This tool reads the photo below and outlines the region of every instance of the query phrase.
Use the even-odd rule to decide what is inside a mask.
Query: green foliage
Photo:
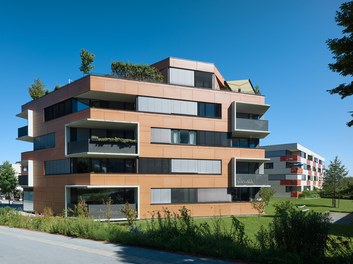
[[[261,93],[259,85],[256,85],[254,89],[254,93],[257,95],[261,95]]]
[[[353,263],[353,241],[351,238],[347,238],[339,236],[338,237],[330,236],[327,241],[327,246],[326,244],[328,259],[329,259],[328,263]]]
[[[68,209],[68,215],[80,218],[88,218],[89,215],[88,206],[86,203],[86,201],[80,197],[78,202],[74,207],[73,209]]]
[[[92,142],[107,143],[118,143],[130,145],[132,144],[136,144],[137,142],[137,140],[121,138],[116,137],[110,138],[101,138],[97,136],[91,136],[91,140]]]
[[[55,91],[61,88],[62,87],[58,84],[56,84],[54,88]]]
[[[338,192],[337,188],[344,178],[346,176],[347,176],[348,172],[345,167],[342,163],[338,158],[337,155],[334,160],[335,161],[331,161],[325,174],[324,179],[323,188],[323,192],[332,197],[332,207],[336,207],[336,198],[338,198],[337,192]]]
[[[117,77],[119,78],[123,78],[142,81],[159,82],[163,82],[163,76],[159,71],[157,68],[147,65],[139,64],[135,64],[120,62],[112,62],[111,67],[112,75]]]
[[[311,198],[320,198],[320,196],[318,192],[314,190],[312,191],[304,190],[306,191],[304,191],[300,194],[299,194],[298,198],[302,199]]]
[[[45,87],[44,83],[39,80],[41,79],[35,79],[33,84],[29,87],[29,94],[33,100],[37,99],[49,93],[49,90],[45,89]]]
[[[258,216],[260,217],[265,211],[266,205],[267,207],[269,203],[271,198],[272,198],[276,191],[273,188],[269,187],[262,187],[259,193],[260,199],[256,200],[251,202],[252,207],[256,210],[258,211]]]
[[[276,192],[273,188],[269,187],[264,187],[260,188],[259,196],[260,196],[262,200],[266,203],[266,207],[268,205],[270,200]]]
[[[10,161],[4,161],[0,167],[0,187],[1,191],[3,194],[7,194],[9,195],[14,193],[17,185],[17,179],[15,175],[15,171],[14,170],[9,162]]]
[[[125,216],[127,220],[129,226],[132,227],[133,227],[137,219],[138,215],[137,211],[133,208],[131,207],[129,203],[126,203],[121,209],[121,211]]]
[[[333,58],[337,61],[335,63],[329,64],[329,67],[332,71],[340,73],[343,76],[353,76],[353,0],[348,2],[344,3],[340,6],[340,11],[336,12],[336,16],[335,19],[338,25],[345,28],[341,31],[344,35],[342,38],[328,39],[327,44],[329,48],[333,54]],[[337,87],[327,91],[331,94],[339,94],[342,99],[348,96],[353,95],[353,82],[346,84],[341,84]],[[353,126],[353,119],[346,124],[349,126]]]
[[[289,201],[275,205],[276,211],[275,216],[268,229],[262,228],[257,235],[258,242],[261,249],[267,251],[287,252],[300,257],[304,263],[321,263],[325,257],[326,242],[328,238],[330,219],[328,213],[323,214],[315,212],[303,212],[295,208]]]
[[[88,51],[84,49],[81,49],[80,57],[81,59],[81,65],[79,68],[80,71],[84,73],[82,74],[89,74],[94,67],[95,66],[91,65],[93,63],[95,56],[95,54],[91,53]]]

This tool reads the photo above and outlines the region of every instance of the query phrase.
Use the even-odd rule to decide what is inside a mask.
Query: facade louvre
[[[104,201],[110,198],[117,210],[128,201],[138,212],[139,218],[150,218],[149,212],[162,209],[167,203],[169,209],[176,211],[183,205],[187,206],[194,216],[249,214],[256,213],[249,202],[257,196],[260,187],[267,186],[267,176],[264,172],[265,152],[259,146],[260,140],[269,134],[267,121],[263,117],[270,105],[265,104],[264,96],[256,95],[250,88],[243,92],[233,90],[213,64],[173,58],[168,58],[152,65],[161,71],[165,78],[164,84],[122,79],[109,76],[88,75],[23,106],[18,116],[27,120],[27,128],[20,131],[18,139],[35,143],[33,150],[22,153],[22,163],[28,170],[23,178],[26,208],[40,212],[48,206],[58,213],[73,207],[81,198],[85,199],[91,216],[104,219]],[[117,212],[114,218],[121,219],[123,215]],[[245,80],[248,86],[252,87],[250,81]]]

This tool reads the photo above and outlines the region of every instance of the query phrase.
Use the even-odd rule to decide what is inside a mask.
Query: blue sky
[[[137,1],[0,1],[0,69],[2,100],[0,105],[3,124],[0,130],[1,147],[0,161],[7,160],[14,162],[20,160],[20,152],[32,149],[32,144],[16,140],[17,128],[25,125],[26,121],[14,116],[21,111],[21,105],[29,101],[28,88],[36,78],[40,78],[51,91],[56,84],[63,85],[82,76],[78,68],[80,64],[79,51],[82,47],[96,54],[94,73],[109,73],[111,61],[123,61],[150,64],[170,56],[215,63],[226,80],[250,78],[254,85],[258,84],[271,107],[266,116],[270,123],[271,134],[263,141],[261,145],[298,142],[325,157],[328,164],[337,154],[353,176],[353,128],[348,128],[345,124],[349,119],[348,111],[353,110],[353,97],[342,100],[336,95],[330,95],[325,91],[350,80],[328,70],[328,63],[334,62],[325,42],[329,38],[342,37],[341,30],[334,21],[335,12],[344,1],[300,0],[277,0],[269,1],[231,0]]]

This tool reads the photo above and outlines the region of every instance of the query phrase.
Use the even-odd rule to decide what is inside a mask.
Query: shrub
[[[120,78],[124,78],[143,81],[162,82],[163,82],[163,76],[159,71],[157,68],[151,66],[140,64],[135,64],[120,62],[112,62],[111,67],[112,75]]]
[[[259,245],[262,250],[285,252],[300,256],[305,263],[307,262],[320,263],[325,256],[325,252],[326,242],[328,238],[329,225],[330,223],[328,214],[323,214],[315,212],[310,212],[306,213],[296,209],[291,203],[287,202],[275,205],[275,216],[268,229],[261,228],[256,237]]]
[[[138,215],[137,211],[131,207],[129,203],[126,203],[121,209],[121,211],[125,216],[127,220],[129,227],[133,227],[137,219]]]
[[[304,191],[300,194],[299,194],[298,198],[304,199],[309,198],[320,198],[320,196],[318,192],[314,190],[312,191],[306,191],[308,190]]]

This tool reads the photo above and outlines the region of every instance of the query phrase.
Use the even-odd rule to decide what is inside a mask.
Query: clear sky
[[[298,142],[325,157],[327,165],[337,154],[353,176],[353,128],[348,128],[345,124],[350,118],[348,111],[353,110],[353,96],[342,100],[336,95],[330,95],[325,91],[349,80],[328,69],[328,63],[334,62],[325,42],[329,38],[342,37],[341,30],[334,21],[335,13],[344,1],[332,0],[275,0],[271,1],[257,0],[202,0],[96,1],[36,1],[0,1],[0,84],[2,96],[0,110],[2,123],[0,131],[1,148],[0,161],[8,160],[12,162],[20,160],[20,152],[32,149],[32,144],[16,140],[17,128],[26,125],[26,121],[15,116],[21,109],[21,105],[29,101],[28,88],[36,78],[40,78],[51,91],[56,84],[63,85],[81,77],[79,52],[82,47],[96,54],[94,73],[110,73],[110,63],[116,61],[150,64],[168,57],[176,57],[215,63],[226,80],[250,79],[254,85],[258,84],[271,107],[266,115],[272,133],[263,141],[261,145]]]

